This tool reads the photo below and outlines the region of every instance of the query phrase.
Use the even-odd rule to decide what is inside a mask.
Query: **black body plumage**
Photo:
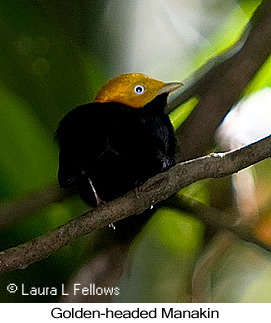
[[[163,93],[142,108],[133,108],[120,103],[111,102],[101,103],[95,102],[77,107],[66,115],[59,124],[56,135],[60,150],[58,179],[61,187],[75,189],[87,204],[94,206],[98,203],[94,193],[93,186],[100,200],[107,202],[114,199],[141,184],[149,178],[160,172],[166,171],[175,164],[175,139],[172,125],[168,116],[164,112],[167,98],[167,94]]]

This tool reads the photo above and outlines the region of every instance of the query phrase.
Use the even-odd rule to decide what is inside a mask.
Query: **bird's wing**
[[[86,162],[88,164],[88,168],[92,166],[90,165],[92,157],[94,160],[99,144],[97,141],[102,131],[101,127],[99,123],[100,108],[99,104],[91,103],[92,104],[83,105],[76,108],[70,112],[62,119],[56,132],[56,139],[59,144],[59,166],[58,177],[60,185],[62,188],[74,187],[76,180],[85,175]]]

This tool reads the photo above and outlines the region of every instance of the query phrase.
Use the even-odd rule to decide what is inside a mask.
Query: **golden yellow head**
[[[98,102],[102,103],[107,102],[115,102],[124,104],[130,106],[134,108],[141,108],[153,100],[157,95],[164,93],[169,93],[179,88],[184,84],[180,83],[165,83],[161,81],[150,78],[143,74],[132,73],[130,74],[123,74],[108,81],[100,90],[95,98],[94,102]]]

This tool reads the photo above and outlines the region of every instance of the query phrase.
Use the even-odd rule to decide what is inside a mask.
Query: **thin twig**
[[[267,251],[271,251],[271,245],[260,240],[253,234],[253,229],[252,227],[253,223],[248,223],[244,221],[238,214],[225,212],[210,206],[191,198],[184,195],[179,195],[175,195],[166,201],[165,205],[174,208],[181,209],[187,212],[192,216],[200,220],[205,224],[214,228],[219,228],[220,230],[229,231],[237,236],[243,240],[256,244]]]
[[[29,216],[38,210],[46,207],[54,203],[59,202],[69,196],[69,192],[63,190],[56,184],[54,184],[49,187],[41,191],[30,194],[26,197],[24,197],[18,200],[12,201],[1,202],[0,207],[0,230],[6,229],[6,228],[19,219],[25,216]]]

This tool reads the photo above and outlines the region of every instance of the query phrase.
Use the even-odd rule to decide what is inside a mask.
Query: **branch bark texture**
[[[18,246],[5,250],[0,253],[0,272],[5,272],[17,269],[23,269],[35,262],[45,258],[78,238],[90,233],[94,230],[134,214],[140,214],[149,207],[171,196],[179,190],[199,180],[227,176],[271,156],[271,135],[259,141],[236,150],[225,153],[217,153],[178,164],[166,172],[156,175],[140,187],[120,198],[106,204],[98,207],[72,220],[58,228],[46,234]]]
[[[251,28],[242,38],[247,40],[244,46],[240,49],[239,45],[243,43],[242,39],[237,47],[239,50],[237,54],[231,55],[237,51],[230,49],[217,60],[212,60],[211,64],[207,63],[205,67],[199,72],[196,72],[187,83],[188,85],[176,100],[175,106],[177,106],[194,96],[200,97],[200,101],[194,111],[185,123],[178,130],[176,134],[179,147],[177,157],[178,161],[186,160],[200,156],[206,153],[212,146],[215,131],[231,107],[239,98],[242,92],[253,76],[259,69],[271,52],[271,0],[264,0],[256,11],[251,21]],[[24,200],[19,201],[12,203],[8,202],[7,205],[0,206],[0,228],[5,227],[10,224],[15,220],[50,204],[61,200],[66,197],[60,189],[52,187],[49,192],[55,192],[48,197],[46,191],[37,194],[33,194],[26,198],[26,206]]]

